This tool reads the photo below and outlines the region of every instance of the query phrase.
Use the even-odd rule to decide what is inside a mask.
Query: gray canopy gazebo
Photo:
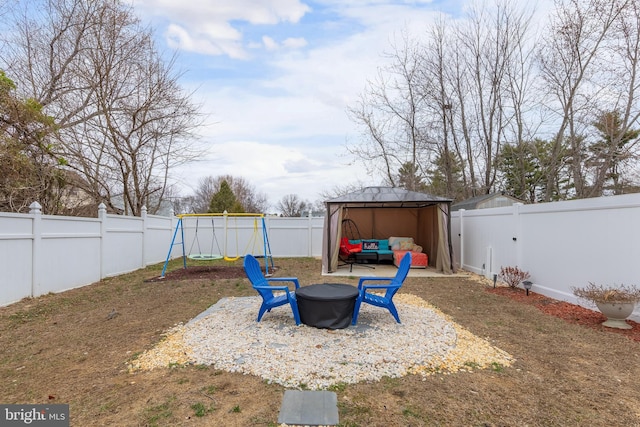
[[[443,273],[450,274],[455,271],[450,233],[450,207],[452,200],[427,194],[390,187],[366,187],[364,189],[325,201],[326,211],[324,229],[322,264],[323,273],[335,272],[338,266],[339,244],[341,238],[343,220],[349,219],[355,222],[363,239],[386,239],[392,236],[413,237],[415,243],[423,247],[423,252],[427,253],[430,266]]]

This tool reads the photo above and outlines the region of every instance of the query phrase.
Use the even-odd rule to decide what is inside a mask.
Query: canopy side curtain
[[[339,242],[341,238],[342,228],[341,226],[343,214],[342,204],[327,204],[327,213],[325,217],[325,223],[324,227],[325,233],[323,240],[323,246],[322,269],[323,273],[329,273],[337,270],[339,258]]]
[[[448,274],[455,272],[455,267],[453,262],[453,257],[450,236],[449,205],[440,204],[438,210],[438,225],[437,229],[439,234],[437,251],[438,255],[436,262],[436,269],[445,273]]]

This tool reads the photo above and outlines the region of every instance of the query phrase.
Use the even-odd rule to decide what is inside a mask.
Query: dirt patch
[[[72,425],[163,426],[276,426],[284,388],[253,376],[216,370],[206,366],[169,366],[151,371],[128,373],[127,364],[162,340],[167,330],[194,317],[224,297],[256,296],[247,279],[238,274],[242,263],[212,262],[200,266],[224,269],[183,279],[169,276],[161,281],[147,280],[161,274],[162,264],[63,293],[25,300],[0,309],[0,403],[69,403]],[[551,301],[540,301],[537,306],[523,296],[495,294],[486,284],[463,277],[447,278],[408,278],[400,292],[414,294],[432,304],[468,330],[515,357],[513,367],[495,365],[483,370],[470,363],[467,371],[453,374],[415,375],[332,387],[338,395],[340,426],[579,426],[640,425],[640,344],[617,331],[585,324],[595,314],[575,307],[565,308]],[[325,282],[319,259],[278,259],[277,276],[297,276],[302,285]],[[289,362],[292,369],[304,362],[292,354]],[[181,270],[181,262],[170,263],[170,274]],[[341,278],[344,283],[357,284],[357,277]],[[564,313],[560,320],[552,311]],[[183,274],[194,274],[191,266]]]
[[[179,268],[166,272],[164,277],[160,276],[156,276],[146,279],[145,282],[175,281],[196,280],[216,280],[223,279],[246,278],[243,266],[221,265],[208,266],[199,265],[195,266],[188,266],[188,268]],[[279,266],[272,266],[268,268],[270,274],[274,274],[279,270]],[[263,273],[265,272],[263,266]]]
[[[164,277],[160,276],[155,276],[144,281],[148,282],[173,281],[196,280],[212,280],[223,279],[244,278],[245,275],[243,267],[231,266],[194,266],[186,268],[180,268],[166,272]]]

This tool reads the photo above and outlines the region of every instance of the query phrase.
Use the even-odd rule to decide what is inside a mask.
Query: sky
[[[392,41],[404,31],[417,34],[425,32],[429,24],[442,12],[457,17],[463,12],[464,0],[401,1],[381,0],[216,0],[207,1],[133,0],[134,9],[140,18],[154,28],[157,46],[166,54],[177,53],[176,69],[183,71],[179,81],[185,90],[191,92],[206,118],[198,141],[205,154],[196,161],[177,170],[176,178],[184,196],[191,194],[201,178],[228,174],[245,179],[257,192],[266,194],[272,207],[286,195],[293,194],[311,203],[322,199],[321,194],[349,184],[381,185],[381,176],[368,176],[362,165],[355,162],[344,147],[361,139],[362,129],[348,117],[347,108],[355,106],[367,83],[385,63],[384,52],[390,50]]]

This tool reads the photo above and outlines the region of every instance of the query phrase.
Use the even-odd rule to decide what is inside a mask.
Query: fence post
[[[226,258],[229,256],[228,253],[228,211],[224,209],[223,213],[224,227],[224,238],[223,253],[223,257]],[[237,222],[236,224],[236,234],[237,232]],[[183,240],[183,248],[184,246],[184,237]],[[196,228],[197,230],[197,225]]]
[[[40,289],[41,285],[40,281],[41,275],[41,270],[42,248],[41,244],[42,240],[42,210],[41,212],[42,207],[36,200],[29,206],[30,210],[29,213],[33,215],[32,222],[32,262],[31,285],[30,297],[36,297],[36,289]]]
[[[100,277],[101,279],[105,277],[105,271],[106,245],[105,239],[106,241],[107,223],[106,225],[107,217],[107,211],[105,203],[100,203],[98,207],[98,217],[100,221]]]
[[[487,246],[485,249],[485,254],[484,273],[484,277],[488,278],[492,278],[493,274],[493,251],[491,246]]]
[[[513,241],[516,246],[515,249],[515,256],[516,266],[522,267],[522,253],[521,230],[521,224],[520,207],[524,205],[521,203],[515,203],[511,206],[513,207],[514,225],[514,232]]]
[[[141,248],[142,252],[141,263],[141,268],[145,268],[147,264],[146,259],[146,242],[148,230],[147,210],[146,206],[142,206],[141,211],[141,217],[143,224]]]
[[[313,244],[312,246],[313,232],[312,212],[311,209],[308,213],[308,219],[307,223],[308,231],[308,256],[311,257],[313,256]]]
[[[461,209],[457,212],[459,212],[459,228],[460,232],[459,233],[460,243],[459,247],[460,253],[460,268],[464,270],[464,241],[465,237],[464,228],[464,214],[466,211],[465,209]]]

